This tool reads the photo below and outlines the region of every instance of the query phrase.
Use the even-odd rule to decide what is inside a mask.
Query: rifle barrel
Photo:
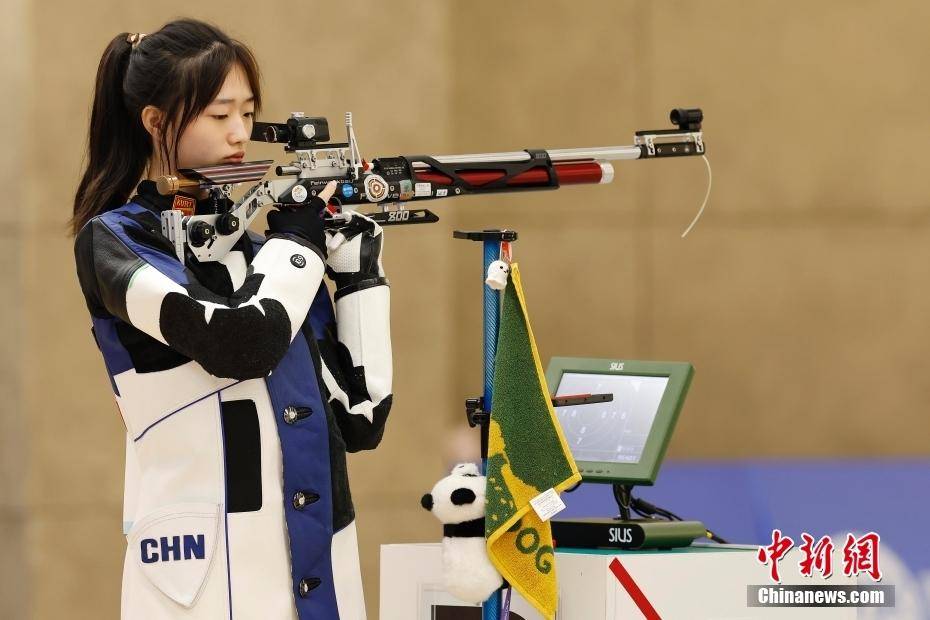
[[[640,146],[608,146],[600,147],[557,149],[546,150],[552,162],[560,162],[586,160],[629,160],[638,159],[643,155]],[[528,161],[531,155],[526,151],[487,153],[456,155],[442,155],[432,157],[437,161],[444,164],[495,163]]]

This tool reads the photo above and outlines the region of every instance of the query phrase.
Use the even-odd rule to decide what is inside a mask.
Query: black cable
[[[637,513],[636,514],[645,519],[653,519],[655,515],[641,511],[636,508],[632,508],[632,510]]]
[[[630,496],[630,508],[639,515],[645,518],[653,518],[654,515],[659,515],[670,521],[684,521],[681,517],[672,512],[656,506],[644,500]],[[709,539],[719,544],[728,544],[728,542],[709,529],[705,528],[705,536]]]
[[[615,484],[612,485],[612,489],[614,498],[617,503],[620,513],[619,518],[625,521],[630,519],[630,509],[633,502],[630,485]]]
[[[677,515],[669,511],[659,507],[639,498],[633,498],[633,503],[637,505],[637,507],[647,512],[664,516],[670,520],[683,521],[683,519]]]
[[[710,530],[706,528],[706,534],[707,538],[711,540],[720,544],[729,544],[728,542],[720,537]]]

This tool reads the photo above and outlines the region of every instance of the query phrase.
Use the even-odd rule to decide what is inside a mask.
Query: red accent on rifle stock
[[[585,184],[595,184],[600,182],[602,178],[602,170],[599,163],[591,161],[584,162],[560,162],[552,165],[560,185]],[[548,184],[548,173],[545,167],[537,167],[519,174],[508,180],[507,185],[511,187],[542,185]],[[486,170],[464,170],[458,173],[463,180],[473,186],[478,187],[486,185],[503,177],[505,172],[490,168]],[[416,182],[428,182],[438,185],[452,185],[454,180],[439,171],[431,170],[416,173]]]

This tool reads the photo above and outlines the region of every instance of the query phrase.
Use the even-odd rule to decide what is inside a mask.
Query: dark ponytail
[[[76,234],[87,220],[99,213],[123,204],[140,178],[152,151],[152,142],[139,117],[131,117],[124,100],[123,85],[132,48],[128,40],[129,33],[122,33],[113,39],[104,52],[98,67],[90,126],[87,166],[75,196],[72,232]]]
[[[179,139],[184,130],[214,99],[222,86],[229,71],[237,64],[241,66],[253,92],[256,112],[260,109],[261,101],[258,66],[250,50],[212,25],[191,18],[169,22],[157,32],[145,36],[134,45],[129,41],[130,33],[120,33],[108,44],[98,67],[89,133],[87,165],[75,195],[71,230],[74,235],[94,216],[124,204],[141,178],[153,154],[155,145],[142,123],[141,112],[149,104],[163,112],[167,121],[163,137],[172,129],[174,151],[169,153],[168,140],[161,140],[160,148],[165,162],[176,162]]]

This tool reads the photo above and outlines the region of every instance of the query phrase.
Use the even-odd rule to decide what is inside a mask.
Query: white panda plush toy
[[[485,600],[503,584],[501,576],[489,560],[485,544],[485,505],[486,477],[479,474],[478,467],[472,463],[463,463],[455,466],[450,475],[438,481],[430,492],[421,498],[421,505],[432,512],[443,524],[443,579],[446,590],[461,601],[477,604]]]

